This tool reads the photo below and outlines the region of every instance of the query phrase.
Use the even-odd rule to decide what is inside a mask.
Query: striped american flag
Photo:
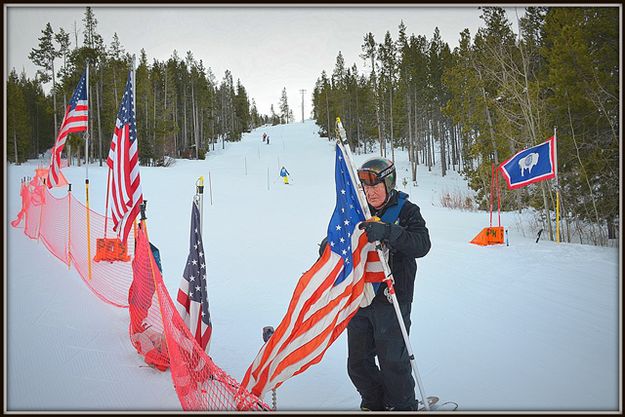
[[[136,123],[133,96],[133,74],[130,72],[120,105],[107,162],[110,172],[109,197],[111,204],[111,215],[114,225],[113,229],[120,236],[122,241],[126,243],[131,226],[139,211],[143,198],[140,180],[138,158],[138,147]]]
[[[208,294],[206,283],[206,262],[200,227],[200,212],[197,204],[194,200],[192,207],[190,233],[190,244],[189,253],[176,299],[176,307],[183,320],[189,328],[191,333],[202,349],[208,354],[212,329],[209,309]]]
[[[289,378],[300,373],[321,360],[325,352],[342,332],[359,307],[369,305],[374,295],[371,282],[384,280],[383,268],[373,243],[369,243],[363,230],[358,229],[357,225],[365,219],[345,158],[342,144],[337,143],[335,164],[336,206],[328,227],[328,244],[323,253],[310,270],[303,274],[296,286],[286,314],[272,336],[261,349],[246,373],[241,385],[254,394],[260,397],[267,391],[276,387]]]
[[[86,76],[86,69],[85,69],[66,109],[65,113],[52,153],[50,167],[48,171],[47,186],[51,188],[66,185],[68,183],[61,170],[61,154],[67,139],[69,133],[84,131],[88,129],[88,106]]]

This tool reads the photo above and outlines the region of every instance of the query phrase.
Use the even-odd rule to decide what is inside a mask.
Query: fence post
[[[39,222],[37,232],[37,240],[39,243],[40,237],[40,233],[43,215],[43,212],[45,204],[42,202],[40,213]],[[44,196],[47,191],[47,188],[45,184],[45,178],[43,181],[44,186],[43,191]],[[27,184],[31,182],[27,180]],[[30,193],[30,188],[28,190]],[[47,197],[44,199],[47,200]],[[36,189],[35,187],[35,191],[36,193]],[[25,230],[26,232],[26,227]]]

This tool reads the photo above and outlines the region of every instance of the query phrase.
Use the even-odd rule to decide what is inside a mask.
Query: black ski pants
[[[414,390],[415,386],[409,357],[393,305],[384,299],[381,303],[376,299],[370,306],[360,309],[348,324],[348,375],[362,397],[361,407],[365,407],[372,411],[389,409],[398,410],[417,410],[417,403]],[[411,304],[399,305],[407,331],[409,331],[411,322],[410,318]],[[374,360],[377,355],[379,368]]]

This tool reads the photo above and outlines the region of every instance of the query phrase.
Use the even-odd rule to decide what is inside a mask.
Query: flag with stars
[[[212,329],[209,310],[208,295],[206,284],[206,264],[200,228],[200,212],[195,200],[192,204],[189,253],[186,266],[184,270],[177,296],[177,302],[176,306],[183,320],[187,325],[198,344],[208,353]]]
[[[88,105],[86,75],[86,69],[85,69],[73,94],[67,106],[65,113],[53,150],[48,174],[47,183],[48,188],[62,186],[68,183],[61,170],[61,154],[69,134],[87,130],[88,126]]]
[[[365,289],[367,283],[376,279],[372,275],[384,274],[373,244],[369,243],[364,232],[356,226],[365,219],[357,196],[357,192],[350,175],[350,168],[345,162],[343,145],[337,142],[335,164],[336,205],[328,227],[328,243],[322,255],[309,270],[302,275],[297,284],[286,314],[272,336],[261,349],[246,373],[241,385],[259,397],[269,390],[277,387],[291,377],[304,371],[321,360],[325,352],[343,331],[360,306],[367,305]]]
[[[111,216],[114,224],[113,229],[125,244],[135,218],[138,215],[143,198],[139,172],[137,134],[133,95],[133,79],[132,72],[130,72],[118,112],[109,154],[107,160],[107,164],[110,170],[109,182],[109,199],[111,203]]]

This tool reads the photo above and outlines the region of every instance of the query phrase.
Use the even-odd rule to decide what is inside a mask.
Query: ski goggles
[[[383,181],[385,177],[391,173],[394,169],[394,165],[391,165],[380,172],[376,172],[370,169],[361,169],[357,170],[357,174],[360,181],[363,185],[374,186]]]

